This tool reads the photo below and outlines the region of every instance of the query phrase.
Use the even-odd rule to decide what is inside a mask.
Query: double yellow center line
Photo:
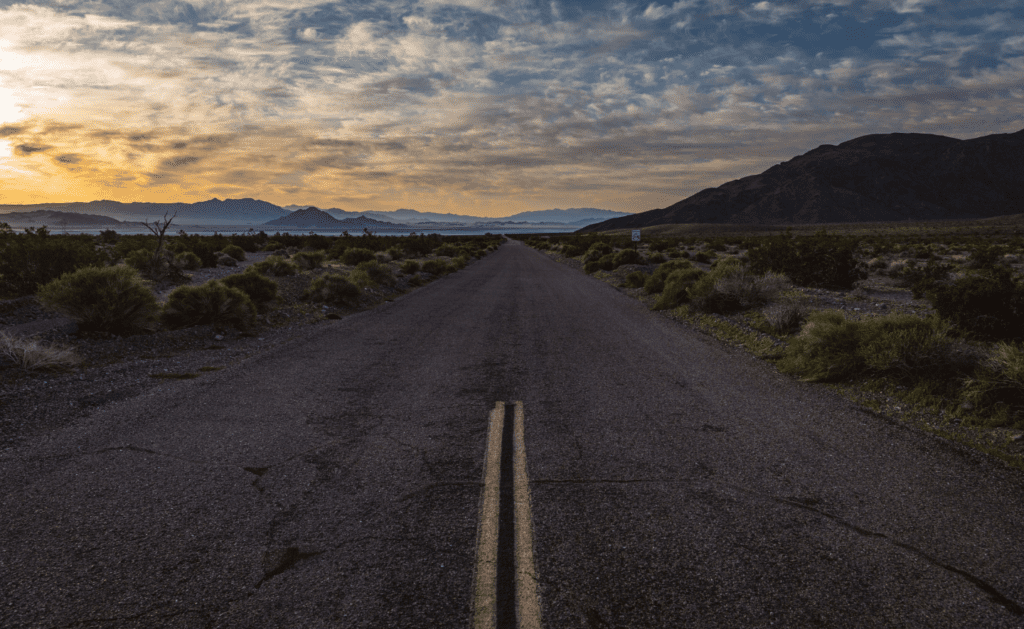
[[[506,417],[506,404],[498,401],[490,416],[479,527],[474,595],[474,629],[542,629],[533,554],[532,522],[524,440],[524,414],[522,401],[516,401],[511,426]]]

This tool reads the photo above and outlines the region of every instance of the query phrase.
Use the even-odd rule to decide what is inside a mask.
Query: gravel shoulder
[[[849,383],[819,385],[833,389],[868,412],[887,419],[928,432],[943,439],[985,452],[1016,467],[1024,469],[1024,433],[1019,430],[1004,428],[988,428],[964,425],[959,419],[908,402],[885,392],[874,391]],[[856,289],[847,291],[810,288],[793,286],[789,296],[802,303],[809,311],[826,310],[840,310],[847,319],[858,320],[894,314],[905,314],[926,317],[936,312],[928,300],[914,298],[911,290],[884,275],[873,273],[866,279],[858,282]],[[643,288],[631,288],[624,285],[627,275],[638,270],[650,274],[657,268],[658,264],[638,265],[622,265],[614,271],[597,271],[592,276],[640,302],[649,309],[658,301],[658,295],[648,295]],[[746,336],[769,342],[779,350],[786,348],[786,340],[752,326],[755,311],[730,315],[704,314],[703,318],[718,321],[737,329]],[[658,311],[661,316],[713,337],[724,343],[756,355],[756,351],[746,343],[727,338],[712,326],[696,324],[693,318],[684,316],[674,309]],[[556,251],[546,250],[540,252],[560,263],[583,272],[583,264],[580,259],[567,257]],[[711,268],[709,263],[692,262],[695,266],[706,271]],[[733,251],[730,255],[739,255],[741,251]]]
[[[72,348],[82,361],[74,368],[58,371],[36,371],[24,369],[0,357],[0,452],[11,449],[29,437],[60,428],[86,416],[105,405],[138,396],[168,380],[202,378],[225,367],[254,357],[287,343],[304,330],[327,320],[343,318],[378,307],[420,287],[411,282],[412,276],[399,273],[400,261],[387,263],[398,278],[394,287],[378,286],[364,289],[357,305],[350,307],[325,306],[301,301],[301,294],[316,277],[329,272],[346,272],[354,269],[334,261],[319,269],[290,276],[272,278],[279,284],[279,298],[266,313],[259,314],[257,327],[245,333],[232,328],[220,329],[207,325],[123,337],[79,332],[74,322],[42,306],[33,296],[0,302],[0,333],[37,339],[52,345]],[[187,273],[193,286],[239,273],[272,253],[250,253],[239,265],[203,268]],[[162,304],[176,285],[164,284],[152,286],[155,295]],[[439,278],[426,273],[418,273],[423,286]],[[423,261],[436,256],[409,259]]]

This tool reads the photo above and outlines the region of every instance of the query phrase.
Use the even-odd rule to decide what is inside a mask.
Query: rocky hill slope
[[[702,191],[671,206],[592,224],[581,229],[579,233],[667,224],[698,223],[795,224],[979,218],[1024,213],[1024,130],[1009,134],[996,134],[965,140],[930,134],[900,133],[866,135],[834,146],[827,144],[757,174]]]

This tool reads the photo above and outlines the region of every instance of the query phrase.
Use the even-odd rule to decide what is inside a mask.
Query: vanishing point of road
[[[760,361],[648,310],[613,288],[513,241],[488,257],[379,308],[309,328],[294,342],[195,380],[166,383],[136,398],[105,406],[74,425],[42,435],[0,455],[0,626],[7,628],[233,627],[524,627],[640,628],[653,627],[1020,627],[1024,625],[1024,488],[1023,476],[979,454],[867,413],[822,386],[796,382]]]

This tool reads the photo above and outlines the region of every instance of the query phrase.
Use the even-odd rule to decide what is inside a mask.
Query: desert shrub
[[[161,315],[162,322],[170,328],[177,328],[208,324],[218,327],[229,325],[241,330],[246,330],[255,323],[256,307],[248,295],[238,288],[229,287],[219,280],[212,280],[200,286],[181,286],[171,292]]]
[[[108,244],[115,244],[118,240],[120,236],[116,231],[111,229],[103,230],[96,236],[97,243]]]
[[[685,260],[674,260],[662,264],[645,280],[644,289],[649,294],[661,293],[664,289],[666,277],[675,270],[694,268],[690,262]]]
[[[994,408],[996,411],[993,424],[1012,424],[1018,428],[1024,428],[1024,368],[1024,350],[1021,346],[1000,341],[990,351],[989,355],[980,361],[979,368],[973,375],[965,380],[961,398],[979,408]]]
[[[468,263],[470,258],[464,254],[460,254],[451,261],[451,264],[456,270],[464,268]]]
[[[260,262],[254,264],[249,267],[247,271],[251,270],[258,273],[271,276],[278,276],[295,275],[298,271],[298,267],[292,263],[279,256],[273,255]]]
[[[866,270],[860,267],[855,256],[858,245],[855,239],[827,235],[823,231],[813,236],[797,237],[786,235],[765,238],[747,251],[750,270],[757,275],[771,271],[784,274],[797,284],[803,286],[840,289],[850,289],[854,282],[868,276]]]
[[[124,259],[125,263],[138,271],[145,273],[149,271],[152,261],[154,255],[152,251],[141,248],[127,254]]]
[[[374,260],[359,263],[351,274],[350,277],[353,282],[361,287],[365,287],[373,285],[381,285],[392,286],[396,283],[396,279],[388,267]]]
[[[643,264],[644,260],[643,256],[638,251],[634,249],[627,248],[622,250],[615,254],[614,259],[615,268],[627,264]]]
[[[304,270],[310,270],[320,268],[326,259],[327,255],[326,251],[320,250],[315,251],[301,251],[292,256],[291,261],[300,268]]]
[[[201,267],[202,261],[196,254],[190,251],[184,251],[174,256],[174,263],[178,268],[188,270],[195,270]]]
[[[423,285],[424,281],[422,277],[418,273],[410,277],[408,282],[410,286],[417,287]]]
[[[684,250],[679,255],[680,258],[688,259],[690,258],[690,254],[689,252]]]
[[[609,253],[596,260],[585,262],[584,267],[584,272],[590,274],[600,270],[610,271],[616,268],[615,261],[616,254]]]
[[[697,251],[692,257],[693,261],[701,263],[707,263],[712,261],[713,257],[706,252],[702,251]]]
[[[932,285],[925,294],[940,316],[950,321],[960,330],[971,334],[980,339],[989,341],[1019,339],[1024,335],[1024,285],[1018,280],[1013,279],[1011,270],[1004,268],[991,268],[964,276],[948,284]]]
[[[688,297],[695,307],[706,312],[726,313],[738,310],[743,310],[763,305],[774,299],[779,292],[792,286],[785,276],[769,272],[761,276],[754,275],[737,264],[724,264],[717,267],[688,289]]]
[[[421,266],[417,261],[413,260],[407,260],[401,265],[400,271],[404,274],[410,275],[420,272]]]
[[[47,344],[37,339],[27,338],[9,335],[5,332],[0,332],[0,357],[4,357],[21,368],[32,370],[57,370],[71,367],[81,362],[81,358],[70,348]]]
[[[935,316],[925,319],[911,315],[893,315],[870,319],[860,322],[849,320],[839,311],[812,312],[800,333],[791,342],[779,364],[780,370],[813,381],[834,381],[862,375],[884,376],[909,384],[930,380],[954,383],[973,368],[973,354],[952,335],[950,325]]]
[[[39,291],[38,298],[45,305],[61,313],[75,321],[81,330],[120,334],[149,331],[155,328],[155,323],[159,310],[159,304],[136,270],[127,266],[108,267],[86,267],[65,275],[44,285]]]
[[[947,280],[953,269],[952,265],[932,259],[926,265],[915,265],[903,267],[902,271],[893,276],[903,286],[912,288],[913,299],[921,299],[928,290],[939,283]]]
[[[81,268],[102,265],[105,257],[95,249],[93,237],[87,236],[50,235],[45,227],[33,230],[28,228],[24,234],[15,234],[5,223],[0,223],[0,296],[16,297],[35,293],[41,285]]]
[[[422,272],[438,275],[443,275],[449,273],[451,270],[448,263],[444,260],[438,259],[432,259],[424,262],[422,266]]]
[[[665,262],[667,259],[665,254],[659,252],[654,254],[649,258],[648,262],[653,263],[659,264]],[[673,259],[681,256],[678,252],[673,252],[668,255]]]
[[[857,322],[848,320],[840,311],[826,310],[811,313],[799,334],[791,341],[778,365],[781,371],[799,376],[805,381],[835,381],[860,373],[863,369],[863,364],[857,352],[859,344],[859,327]]]
[[[361,289],[344,275],[335,273],[328,273],[315,279],[303,294],[303,299],[311,301],[336,305],[354,305],[361,294]]]
[[[239,245],[230,244],[222,249],[222,253],[223,253],[233,258],[237,261],[243,261],[247,258],[245,252]]]
[[[230,275],[220,280],[225,286],[238,289],[247,294],[259,310],[278,297],[278,286],[277,282],[249,268],[244,272]]]
[[[867,267],[872,270],[880,270],[886,268],[887,264],[884,259],[878,257],[874,257],[867,263]]]
[[[286,248],[284,244],[278,240],[270,240],[263,246],[262,250],[267,252],[271,251],[275,251]]]
[[[803,305],[795,301],[785,301],[769,304],[763,311],[764,318],[770,330],[778,334],[789,334],[799,329],[807,315],[807,310]]]
[[[672,270],[664,280],[663,289],[659,298],[652,309],[659,310],[675,308],[684,303],[688,300],[688,291],[694,284],[702,279],[708,273],[698,268],[691,267]]]
[[[613,253],[613,248],[608,243],[602,242],[594,242],[587,250],[584,255],[583,259],[584,263],[598,260],[605,256]]]
[[[365,248],[352,247],[345,250],[340,259],[341,259],[344,264],[354,266],[364,262],[376,260],[373,250]]]
[[[459,252],[455,245],[449,243],[445,243],[435,249],[434,252],[435,255],[440,256],[455,257]]]
[[[623,286],[630,288],[640,288],[644,286],[647,276],[642,272],[638,270],[630,273],[626,276]]]
[[[570,244],[563,245],[562,253],[564,256],[571,257],[577,257],[584,254],[584,250],[582,247]]]
[[[404,256],[404,252],[399,246],[394,246],[387,249],[386,253],[389,255],[392,260],[401,260]]]

